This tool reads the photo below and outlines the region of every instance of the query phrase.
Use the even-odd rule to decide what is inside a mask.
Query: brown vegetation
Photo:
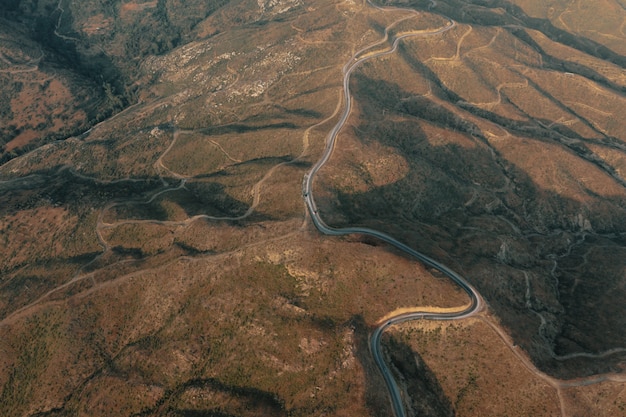
[[[387,354],[412,411],[437,415],[547,415],[570,414],[617,415],[624,412],[623,382],[586,379],[563,383],[534,369],[528,357],[552,376],[572,379],[623,372],[625,340],[623,315],[626,217],[624,130],[624,60],[620,32],[600,18],[584,19],[583,3],[552,2],[552,10],[539,1],[413,1],[417,15],[400,10],[382,12],[361,2],[303,1],[179,1],[65,2],[45,0],[1,12],[17,29],[0,29],[0,130],[8,152],[0,169],[0,282],[0,415],[192,415],[378,415],[391,413],[383,382],[368,352],[367,332],[392,311],[419,306],[435,308],[464,306],[467,297],[451,283],[372,238],[321,238],[308,220],[302,200],[302,177],[320,155],[341,107],[342,67],[353,54],[389,34],[422,34],[403,41],[396,53],[365,62],[351,78],[354,107],[329,163],[316,179],[315,197],[323,218],[334,226],[363,225],[385,231],[467,276],[489,304],[489,313],[462,323],[417,323],[394,329],[385,341]],[[447,25],[446,15],[458,21],[454,28],[431,37],[427,32]],[[18,148],[30,138],[42,139],[38,149]],[[36,21],[37,34],[23,29]]]

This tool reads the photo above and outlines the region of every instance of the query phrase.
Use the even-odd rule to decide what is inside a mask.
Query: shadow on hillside
[[[221,417],[230,417],[236,415],[228,412],[230,408],[235,414],[239,410],[243,409],[256,415],[262,415],[270,417],[288,416],[283,401],[275,394],[250,387],[231,385],[225,384],[216,378],[206,378],[187,381],[162,398],[158,407],[140,414],[140,416],[154,415],[158,410],[165,409],[168,415],[184,417],[210,416]],[[189,409],[181,408],[179,404],[185,404],[181,399],[185,394],[189,395],[190,391],[195,396],[201,395],[209,397],[222,398],[222,404],[215,404],[215,408],[201,409]]]
[[[566,45],[590,55],[616,64],[622,67],[626,67],[626,57],[589,38],[574,35],[562,29],[555,27],[549,20],[545,19],[530,17],[518,6],[507,1],[497,0],[481,0],[473,4],[462,0],[449,0],[437,1],[436,6],[431,9],[431,2],[426,0],[412,0],[409,5],[415,8],[440,13],[461,23],[473,24],[487,26],[502,26],[509,30],[515,31],[521,26],[540,31],[553,41]],[[503,8],[506,13],[502,13]]]
[[[400,373],[407,384],[407,391],[410,395],[411,407],[417,416],[454,416],[451,404],[436,378],[428,367],[410,347],[393,337],[385,335],[382,341],[386,359],[391,358],[391,368]],[[350,324],[354,329],[356,346],[356,356],[363,368],[365,375],[366,390],[365,397],[366,403],[373,415],[391,415],[392,413],[385,383],[375,363],[369,350],[369,329],[359,314],[351,319]]]
[[[411,393],[410,398],[410,405],[415,414],[419,416],[446,417],[450,417],[455,415],[452,404],[445,394],[436,377],[417,352],[414,352],[412,348],[405,343],[386,333],[383,338],[384,351],[386,351],[391,363],[391,368],[406,378],[407,392]]]
[[[350,326],[354,329],[355,349],[355,355],[362,367],[365,375],[365,403],[373,415],[392,415],[392,411],[390,404],[384,379],[380,373],[369,349],[369,337],[370,329],[365,322],[362,316],[356,315],[350,321]]]
[[[111,217],[103,220],[113,223],[128,220],[149,220],[153,222],[145,226],[149,229],[161,221],[172,220],[171,205],[175,205],[189,217],[202,214],[219,217],[236,217],[246,212],[251,206],[231,196],[227,187],[210,179],[188,182],[186,188],[167,192],[148,203],[154,194],[167,189],[158,177],[114,181],[108,182],[77,175],[65,166],[58,166],[45,170],[41,170],[13,181],[0,182],[0,241],[7,246],[0,257],[0,318],[38,299],[49,291],[68,282],[74,274],[123,261],[147,261],[152,255],[159,256],[163,251],[154,254],[141,252],[135,240],[159,237],[134,229],[127,234],[128,246],[110,242],[114,247],[102,258],[103,249],[96,232],[96,223],[101,209],[108,203],[119,203],[105,212]],[[251,218],[227,222],[235,227],[242,227],[249,223],[270,220],[269,216],[256,213]],[[174,241],[175,251],[192,256],[200,253],[194,248]],[[170,231],[166,225],[157,232],[168,235]],[[67,291],[73,291],[82,285],[79,281],[76,286],[67,287]],[[65,294],[65,289],[57,295]]]
[[[409,164],[409,172],[400,181],[376,187],[370,178],[363,178],[369,190],[365,192],[343,189],[318,202],[323,218],[331,219],[331,225],[337,227],[361,225],[385,231],[467,276],[496,311],[519,344],[527,350],[541,368],[561,376],[579,376],[613,370],[624,357],[620,354],[596,360],[561,362],[552,360],[550,354],[552,347],[559,354],[582,352],[597,352],[626,345],[626,335],[616,331],[626,325],[619,300],[626,297],[623,272],[626,268],[626,201],[618,195],[600,195],[583,187],[585,201],[574,200],[535,183],[527,173],[493,149],[477,126],[443,106],[422,97],[413,97],[395,84],[355,75],[353,90],[362,110],[362,117],[354,133],[363,143],[374,141],[395,149]],[[424,121],[463,135],[466,140],[461,143],[432,143],[420,126]],[[582,167],[595,162],[585,158],[584,143],[569,147],[557,140],[557,135],[543,128],[541,140],[557,145],[579,158]],[[517,122],[499,117],[501,124],[521,138],[536,140],[537,125],[531,121],[516,127]],[[582,267],[574,261],[581,257],[578,248],[611,248],[593,255],[595,267]],[[541,313],[549,322],[540,336],[537,313]],[[434,89],[434,94],[449,100],[450,94]],[[383,109],[396,120],[381,117]],[[593,236],[599,243],[586,245]],[[598,266],[598,262],[608,264],[610,268]],[[531,278],[528,285],[524,279],[525,274]]]

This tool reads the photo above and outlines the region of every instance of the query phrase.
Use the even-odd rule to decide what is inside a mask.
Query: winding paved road
[[[319,231],[326,235],[337,236],[352,234],[359,234],[373,236],[393,246],[429,266],[438,270],[450,278],[468,294],[470,301],[468,306],[457,311],[441,313],[419,311],[404,313],[388,319],[373,331],[369,345],[372,355],[384,378],[388,388],[393,410],[396,417],[405,417],[405,413],[399,388],[383,358],[381,351],[381,337],[385,330],[391,325],[417,319],[440,320],[452,320],[465,318],[473,315],[482,310],[484,304],[480,295],[464,278],[446,266],[422,253],[415,250],[385,233],[372,229],[360,227],[334,228],[327,225],[321,218],[314,200],[312,187],[315,176],[322,167],[327,163],[331,156],[339,133],[345,124],[351,112],[352,102],[349,84],[351,75],[358,66],[367,60],[394,53],[402,39],[410,37],[438,35],[451,29],[457,25],[453,20],[449,20],[449,24],[440,29],[428,32],[406,33],[395,38],[390,48],[361,58],[357,58],[358,54],[383,43],[379,41],[359,51],[353,55],[343,69],[343,82],[344,108],[340,118],[327,137],[326,145],[323,155],[304,177],[303,186],[303,195],[313,222]],[[394,10],[398,8],[381,8],[367,1],[369,5],[382,11]],[[388,37],[388,30],[393,24],[385,30],[384,42]],[[407,8],[407,12],[416,12]]]

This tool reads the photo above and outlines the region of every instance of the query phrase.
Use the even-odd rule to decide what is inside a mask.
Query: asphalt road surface
[[[355,53],[344,67],[343,74],[344,109],[339,120],[327,136],[326,147],[321,157],[304,177],[303,184],[303,195],[312,220],[319,231],[326,235],[337,236],[352,234],[361,234],[375,237],[393,246],[423,263],[443,273],[463,289],[469,295],[470,303],[466,308],[453,312],[438,313],[422,311],[417,311],[398,315],[390,318],[374,330],[370,337],[369,346],[373,357],[382,374],[387,385],[393,410],[396,417],[406,417],[399,388],[382,356],[380,341],[383,333],[391,325],[408,321],[421,319],[436,320],[453,320],[465,318],[473,315],[483,308],[483,302],[479,293],[461,276],[443,264],[413,249],[385,233],[372,229],[359,227],[337,228],[330,227],[321,219],[314,199],[312,186],[316,174],[329,160],[333,152],[337,137],[350,115],[352,104],[349,85],[350,77],[354,70],[361,64],[367,60],[394,53],[402,39],[421,36],[431,36],[443,33],[455,27],[456,23],[450,19],[447,25],[437,30],[426,32],[405,33],[395,38],[389,49],[359,58],[357,56],[367,50],[383,42],[379,41]],[[383,8],[368,3],[382,12],[399,9],[395,8]],[[388,37],[388,30],[386,30],[384,42]],[[407,9],[408,13],[416,11]]]

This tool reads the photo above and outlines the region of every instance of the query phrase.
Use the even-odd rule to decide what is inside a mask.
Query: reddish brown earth
[[[368,350],[368,332],[392,314],[421,307],[433,310],[467,305],[468,297],[448,280],[370,237],[322,237],[310,222],[302,198],[302,177],[319,158],[342,107],[342,68],[357,51],[382,39],[384,32],[419,35],[404,40],[396,53],[365,61],[350,79],[354,107],[329,162],[316,177],[315,196],[323,218],[336,227],[362,225],[383,230],[461,273],[480,291],[489,307],[476,317],[458,322],[417,322],[391,328],[383,350],[404,393],[409,414],[474,416],[519,415],[624,415],[624,409],[626,237],[626,168],[623,29],[624,13],[617,1],[606,0],[589,10],[584,2],[488,1],[472,4],[453,0],[408,2],[419,14],[401,10],[380,11],[362,2],[314,0],[191,2],[74,2],[41,0],[0,7],[0,115],[3,161],[0,167],[0,329],[0,414],[9,416],[130,415],[188,416],[391,415],[386,389]],[[451,30],[427,36],[448,24],[448,17],[457,23]],[[382,42],[373,51],[391,47]]]

